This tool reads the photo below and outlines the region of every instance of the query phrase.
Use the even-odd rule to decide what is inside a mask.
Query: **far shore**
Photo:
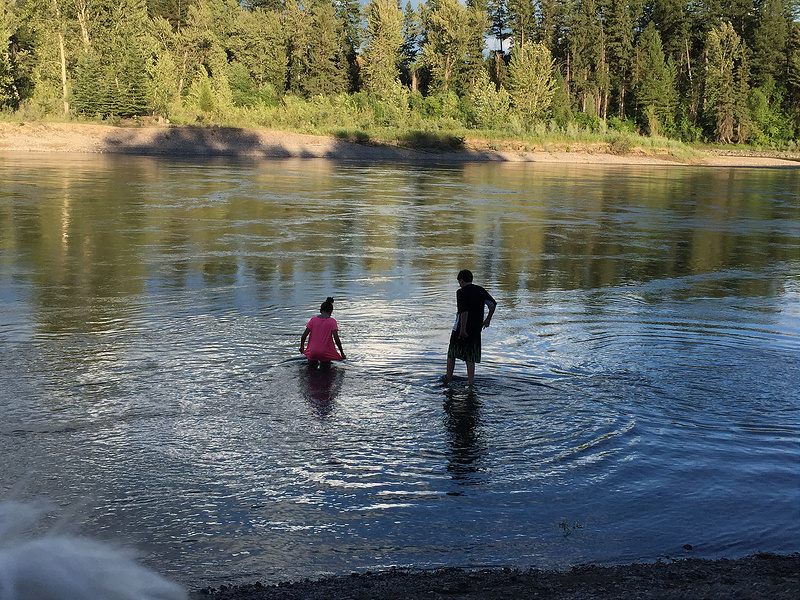
[[[0,153],[15,152],[109,153],[148,156],[193,157],[314,158],[363,161],[521,162],[614,165],[683,165],[741,167],[775,167],[800,168],[800,154],[759,153],[728,151],[716,153],[700,153],[698,157],[688,162],[666,154],[653,154],[637,147],[624,154],[613,153],[609,145],[604,143],[560,145],[546,148],[530,147],[520,143],[506,142],[500,147],[482,140],[465,139],[463,147],[455,150],[408,148],[390,144],[359,143],[334,137],[262,129],[153,125],[116,127],[109,125],[85,123],[15,122],[0,122]]]

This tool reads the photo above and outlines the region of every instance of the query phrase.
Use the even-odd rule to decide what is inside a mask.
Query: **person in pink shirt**
[[[301,337],[300,346],[300,353],[307,357],[311,366],[319,362],[324,364],[334,360],[342,360],[346,358],[338,333],[338,326],[336,320],[331,317],[334,301],[333,297],[329,297],[321,304],[320,314],[310,319]],[[308,346],[305,345],[308,338]]]

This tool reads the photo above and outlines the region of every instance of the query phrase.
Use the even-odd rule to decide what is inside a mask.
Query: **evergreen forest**
[[[250,126],[324,133],[343,130],[370,136],[378,130],[491,134],[509,137],[564,132],[617,132],[692,142],[733,143],[796,151],[800,134],[800,2],[796,0],[420,0],[402,5],[399,0],[97,0],[0,0],[0,107],[7,118],[118,121],[130,118],[167,120],[171,122]]]

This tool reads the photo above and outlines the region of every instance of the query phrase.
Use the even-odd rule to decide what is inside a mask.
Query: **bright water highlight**
[[[0,498],[47,499],[77,519],[77,534],[136,546],[147,564],[173,579],[192,585],[259,579],[271,581],[399,565],[561,567],[587,562],[614,563],[682,556],[735,557],[759,551],[794,552],[800,532],[800,474],[798,390],[800,386],[800,170],[556,166],[483,164],[450,166],[336,164],[328,161],[192,162],[97,156],[32,156],[0,158]],[[474,390],[461,381],[443,388],[444,357],[455,310],[456,272],[468,267],[501,304],[488,330]],[[309,373],[297,351],[304,324],[332,294],[348,360],[326,373]]]

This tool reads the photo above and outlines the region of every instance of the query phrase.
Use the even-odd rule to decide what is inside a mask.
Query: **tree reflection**
[[[211,161],[195,164],[126,157],[94,157],[80,161],[30,161],[8,166],[0,187],[0,231],[4,270],[29,278],[41,332],[89,331],[118,314],[119,302],[133,302],[150,288],[184,289],[194,285],[217,286],[220,290],[244,285],[256,290],[259,303],[272,304],[276,293],[325,273],[339,279],[412,272],[419,281],[439,282],[441,265],[470,264],[494,278],[492,285],[501,292],[590,289],[797,262],[795,190],[800,186],[800,170],[668,169],[609,169],[575,166],[469,165],[440,168],[352,166],[325,161],[272,161],[253,165]],[[771,280],[744,278],[735,293],[770,296],[782,293]]]

